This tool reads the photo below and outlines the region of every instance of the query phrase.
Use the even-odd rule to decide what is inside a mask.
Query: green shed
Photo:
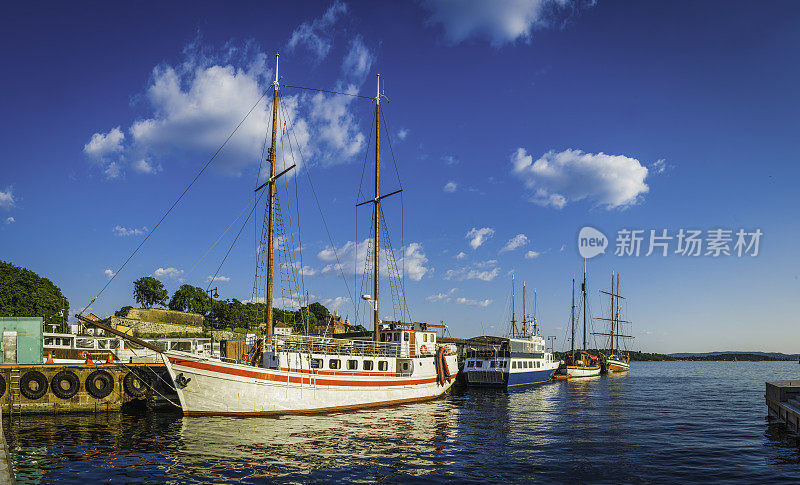
[[[0,352],[0,363],[12,363],[14,355],[14,347],[16,347],[16,363],[27,364],[43,362],[43,317],[0,317],[0,336],[2,340],[2,348]],[[15,336],[12,332],[16,332]]]

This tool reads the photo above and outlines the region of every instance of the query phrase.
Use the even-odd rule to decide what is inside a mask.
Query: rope
[[[158,222],[129,256],[97,294],[81,311],[78,315],[82,315],[101,295],[119,274],[133,257],[147,241],[195,183],[222,150],[252,112],[259,104],[270,89],[266,89],[261,95],[244,117],[222,144],[205,164],[181,194],[164,214]]]
[[[312,91],[329,93],[332,94],[342,95],[367,99],[373,100],[375,98],[361,95],[335,91],[313,88],[298,86],[282,84],[280,86],[284,87],[293,88]]]

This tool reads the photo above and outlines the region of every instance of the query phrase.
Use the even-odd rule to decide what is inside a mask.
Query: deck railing
[[[275,335],[272,341],[274,350],[278,352],[296,352],[331,355],[352,355],[386,357],[400,357],[399,344],[376,342],[369,340],[359,340],[339,339],[315,336],[289,335]]]

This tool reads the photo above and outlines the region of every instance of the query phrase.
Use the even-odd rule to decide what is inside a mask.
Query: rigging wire
[[[342,95],[360,98],[373,100],[375,98],[366,96],[355,94],[322,89],[291,85],[283,84],[279,86],[285,87],[306,90],[333,94]]]
[[[203,166],[194,178],[164,214],[158,222],[139,244],[96,295],[81,311],[78,315],[82,315],[101,295],[119,274],[133,257],[148,240],[177,205],[200,177],[216,158],[217,156],[253,111],[260,103],[269,90],[268,88],[261,95],[251,108],[226,139]]]

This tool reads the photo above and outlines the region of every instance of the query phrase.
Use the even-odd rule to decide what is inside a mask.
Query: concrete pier
[[[786,424],[787,428],[795,432],[800,432],[800,380],[791,380],[787,381],[766,382],[766,392],[765,396],[769,417],[776,419]]]

